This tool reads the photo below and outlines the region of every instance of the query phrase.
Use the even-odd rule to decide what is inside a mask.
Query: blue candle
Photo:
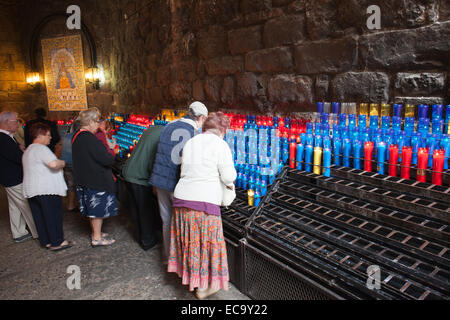
[[[446,108],[446,112],[445,129],[445,134],[450,134],[450,105],[447,105]]]
[[[385,157],[388,162],[389,160],[389,147],[392,143],[393,145],[393,139],[389,136],[387,136],[385,140],[384,138],[384,141],[387,147],[386,149],[386,153]]]
[[[349,114],[348,117],[348,124],[349,128],[355,128],[356,126],[356,115],[354,114]]]
[[[392,126],[392,130],[395,132],[401,131],[401,123],[402,119],[399,117],[393,117]]]
[[[342,126],[346,126],[347,124],[347,114],[343,113],[344,114],[339,114],[339,124],[342,128]]]
[[[398,162],[401,163],[401,158],[403,146],[405,145],[405,132],[401,132],[401,133],[398,138],[398,147],[399,151],[398,152]]]
[[[438,119],[441,120],[443,116],[443,105],[433,105],[432,108],[432,120]]]
[[[386,144],[383,142],[381,142],[377,144],[377,172],[384,175],[385,173],[384,163],[385,159],[386,149]]]
[[[421,135],[419,132],[415,132],[411,138],[412,154],[411,164],[417,165],[418,155],[418,150],[421,145]]]
[[[329,122],[329,113],[323,113],[321,116],[321,123],[324,124],[328,124]]]
[[[444,125],[444,120],[436,118],[432,120],[432,133],[435,134],[442,134]]]
[[[325,136],[329,136],[330,132],[329,124],[322,124],[322,135]]]
[[[441,141],[441,148],[445,150],[445,156],[444,165],[444,169],[448,169],[449,167],[448,163],[450,155],[450,140],[448,135],[444,135]]]
[[[317,105],[317,111],[320,115],[321,114],[324,112],[324,103],[322,102],[318,102]]]
[[[331,161],[331,149],[329,148],[324,148],[323,151],[323,165],[324,169],[323,171],[323,175],[327,177],[330,177],[331,173],[330,175],[331,169],[330,171]]]
[[[346,167],[350,167],[351,146],[351,140],[349,139],[344,139],[343,142],[343,166]]]
[[[427,118],[419,118],[419,120],[418,131],[423,135],[421,136],[426,136],[429,132],[429,119]]]
[[[353,142],[353,168],[361,170],[361,161],[360,156],[361,158],[361,152],[362,146],[361,141],[357,140]]]
[[[304,146],[306,143],[306,133],[302,133],[300,134],[301,140],[301,142]]]
[[[334,138],[333,141],[334,162],[335,165],[340,166],[341,164],[340,157],[341,159],[342,144],[342,140],[339,138]]]
[[[393,107],[393,116],[400,117],[402,117],[402,109],[403,105],[401,104],[394,104]]]
[[[315,124],[315,130],[314,134],[317,135],[321,135],[322,128],[322,124],[318,122],[316,123]]]
[[[331,149],[331,138],[329,136],[325,136],[324,138],[323,136],[323,148],[327,148]]]
[[[405,120],[404,130],[407,134],[407,135],[411,137],[413,132],[414,132],[414,124],[415,118],[411,117],[406,117]]]
[[[374,129],[378,128],[378,116],[374,115],[373,115],[371,116],[370,117],[370,128]]]
[[[366,115],[359,115],[358,118],[358,124],[359,128],[366,128],[367,126]]]
[[[304,150],[304,146],[301,142],[300,144],[297,144],[296,162],[297,166],[295,167],[299,170],[302,170],[303,164]]]
[[[333,102],[332,105],[332,113],[337,114],[339,114],[340,107],[340,103],[336,102]]]
[[[305,147],[305,171],[310,172],[311,172],[312,167],[313,153],[313,146],[309,144]]]
[[[307,134],[306,139],[306,145],[313,145],[314,143],[314,136],[311,134]]]
[[[428,118],[428,105],[426,105],[420,104],[418,107],[418,116],[419,120],[423,118]]]
[[[321,135],[316,135],[315,138],[315,142],[314,147],[322,147],[322,145],[323,139]]]
[[[313,134],[313,126],[314,126],[312,122],[308,122],[307,125],[307,133],[309,134]]]
[[[432,167],[433,165],[433,153],[436,147],[436,137],[435,135],[431,135],[433,136],[427,138],[427,146],[429,150],[428,164],[428,167]]]
[[[390,116],[382,116],[381,121],[381,128],[384,129],[389,129],[390,127]]]

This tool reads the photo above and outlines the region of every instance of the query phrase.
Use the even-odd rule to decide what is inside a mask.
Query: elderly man
[[[167,262],[169,256],[170,240],[170,226],[173,209],[173,192],[177,183],[180,178],[181,154],[183,148],[187,141],[193,137],[200,130],[208,115],[208,111],[205,105],[201,102],[195,101],[189,106],[188,115],[178,120],[173,121],[165,126],[160,135],[158,146],[151,176],[150,177],[149,184],[155,187],[156,191],[162,224],[164,252],[165,256],[165,262]]]
[[[8,111],[0,113],[0,145],[2,146],[0,149],[0,184],[4,186],[7,194],[9,209],[11,229],[13,236],[15,242],[22,242],[32,237],[38,239],[38,235],[32,215],[27,199],[23,196],[22,185],[23,176],[22,161],[23,151],[13,136],[19,127],[19,124],[16,113]],[[27,224],[31,234],[26,229]]]

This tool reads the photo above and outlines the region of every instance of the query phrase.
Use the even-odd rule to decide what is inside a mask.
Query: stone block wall
[[[82,19],[92,32],[97,46],[98,62],[104,70],[106,80],[99,91],[88,88],[88,102],[107,112],[112,111],[154,114],[164,107],[183,107],[195,100],[203,100],[211,110],[222,108],[238,109],[254,112],[269,112],[284,113],[314,110],[316,101],[434,103],[448,103],[450,96],[449,82],[450,50],[450,5],[444,0],[249,0],[91,0],[63,1],[36,0],[29,4],[19,6],[21,21],[19,29],[22,52],[26,52],[33,27],[46,15],[56,11],[63,11],[71,4],[78,4],[81,8]],[[367,7],[375,4],[381,8],[381,30],[368,30],[366,23],[368,18]],[[46,28],[43,36],[67,34],[63,21]],[[45,89],[37,93],[26,93],[32,103],[46,105]],[[85,47],[85,65],[90,54]]]

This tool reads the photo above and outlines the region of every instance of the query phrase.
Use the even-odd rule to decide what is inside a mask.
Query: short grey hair
[[[80,124],[83,128],[83,126],[88,126],[91,120],[93,121],[97,121],[100,119],[101,115],[101,114],[98,108],[94,107],[92,107],[86,110],[82,110],[77,118],[80,122]]]
[[[188,109],[188,113],[187,114],[189,118],[194,118],[192,119],[197,120],[203,115],[199,114],[196,114],[192,109]]]
[[[0,113],[0,125],[2,125],[8,120],[10,120],[15,117],[17,118],[18,114],[16,112],[10,111],[5,111]]]

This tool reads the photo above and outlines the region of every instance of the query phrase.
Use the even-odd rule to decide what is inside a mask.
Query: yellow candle
[[[381,114],[382,118],[384,116],[390,116],[390,104],[381,104]]]
[[[375,116],[379,116],[379,112],[378,109],[379,109],[379,105],[374,103],[373,103],[371,104],[370,105],[370,116],[375,115]]]
[[[321,168],[322,152],[322,148],[320,147],[315,147],[314,150],[314,161],[313,172],[316,174],[320,175],[321,173]]]
[[[248,205],[250,206],[254,206],[254,191],[250,189],[249,191],[248,189]]]
[[[405,117],[415,117],[415,106],[411,104],[406,104],[405,109]]]
[[[369,111],[369,105],[366,103],[361,103],[360,106],[359,114],[368,116],[369,114],[368,109]]]

